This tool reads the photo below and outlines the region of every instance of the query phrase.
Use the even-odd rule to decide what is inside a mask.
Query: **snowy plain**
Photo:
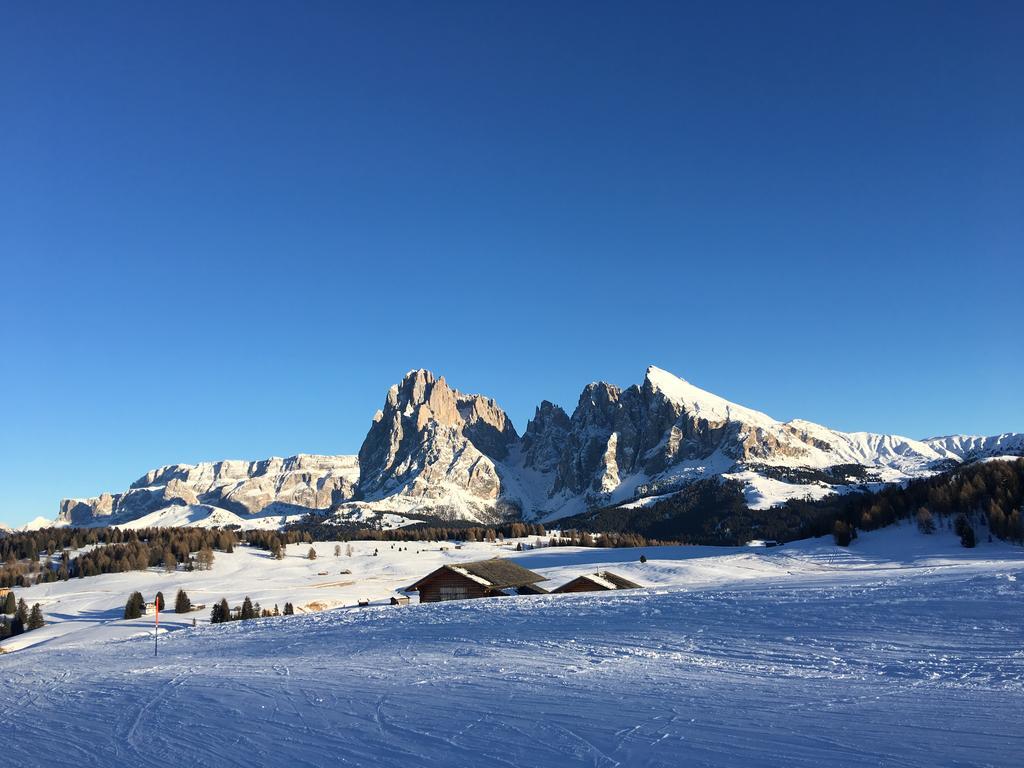
[[[965,551],[948,530],[928,537],[905,525],[861,536],[848,550],[821,538],[770,549],[687,547],[606,550],[566,548],[513,552],[510,545],[469,544],[461,551],[414,543],[400,553],[388,543],[353,542],[354,557],[334,558],[332,543],[317,543],[318,560],[300,558],[310,545],[293,545],[280,563],[244,546],[218,557],[210,573],[139,573],[102,576],[21,590],[29,602],[40,601],[54,623],[38,631],[40,643],[0,656],[0,732],[13,736],[3,750],[5,765],[144,765],[609,766],[1019,766],[1024,741],[1024,549],[996,543]],[[163,636],[158,659],[148,623],[117,619],[129,589],[172,594],[183,585],[196,603],[250,595],[264,604],[317,601],[350,605],[362,597],[381,600],[440,564],[493,555],[509,556],[548,577],[547,588],[599,567],[649,586],[644,590],[584,595],[548,595],[402,607],[340,608],[305,615],[172,631]],[[190,626],[167,611],[160,619]]]

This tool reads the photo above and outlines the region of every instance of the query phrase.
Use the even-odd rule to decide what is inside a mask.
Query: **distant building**
[[[642,588],[640,585],[607,571],[603,571],[592,574],[587,574],[577,577],[555,589],[553,593],[570,593],[632,589]]]
[[[2,587],[0,587],[0,600],[6,599],[7,595],[11,593],[13,589]]]
[[[421,579],[408,589],[418,591],[421,603],[468,599],[519,594],[534,594],[544,591],[535,584],[547,579],[504,558],[494,559],[442,566]]]
[[[747,542],[746,546],[751,547],[756,547],[760,548],[780,546],[781,542],[774,540],[767,540],[755,539]]]
[[[403,596],[393,595],[390,599],[390,605],[409,605],[411,599],[407,596]]]

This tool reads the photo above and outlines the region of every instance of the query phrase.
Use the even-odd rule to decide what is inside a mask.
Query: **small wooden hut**
[[[554,590],[553,593],[570,593],[632,589],[643,588],[639,585],[608,571],[600,571],[595,573],[582,575],[573,579]]]
[[[468,599],[525,593],[529,589],[533,593],[541,589],[534,584],[547,579],[504,558],[494,559],[442,566],[421,579],[408,589],[418,591],[421,603]]]

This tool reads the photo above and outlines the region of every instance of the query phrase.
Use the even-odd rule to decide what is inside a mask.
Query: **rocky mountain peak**
[[[542,472],[550,472],[556,468],[561,458],[563,447],[571,426],[570,418],[562,408],[544,399],[536,409],[534,417],[528,423],[522,441],[522,454],[525,467]]]
[[[347,509],[355,514],[384,512],[490,522],[521,516],[553,518],[594,507],[613,505],[677,491],[694,479],[716,476],[743,480],[749,502],[762,509],[780,499],[828,492],[833,474],[838,492],[856,476],[863,482],[889,482],[928,474],[949,463],[1024,452],[1024,435],[1010,434],[988,437],[954,436],[918,441],[894,435],[841,432],[798,419],[784,423],[710,393],[656,366],[649,366],[641,384],[623,388],[603,381],[584,386],[572,415],[548,400],[540,402],[521,439],[502,408],[490,397],[462,393],[426,369],[410,370],[387,394],[356,457],[302,455],[258,461],[225,461],[165,466],[147,473],[124,492],[62,501],[59,520],[67,524],[119,524],[170,510],[208,507],[220,515],[230,513],[245,522],[256,516],[301,514],[304,510]]]
[[[436,377],[429,371],[421,369],[408,372],[400,384],[390,387],[384,407],[375,418],[359,452],[360,480],[359,495],[364,498],[375,498],[394,493],[417,496],[437,494],[444,485],[458,487],[492,503],[500,494],[501,484],[494,462],[505,459],[519,438],[506,414],[491,398],[459,392],[449,386],[443,377]]]

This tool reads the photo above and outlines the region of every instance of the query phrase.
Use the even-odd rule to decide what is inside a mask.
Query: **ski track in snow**
[[[45,645],[0,656],[0,732],[14,737],[4,747],[3,765],[152,766],[621,766],[1018,766],[1024,750],[1024,553],[1001,545],[969,558],[881,558],[797,546],[707,559],[729,563],[731,581],[615,593],[507,598],[408,607],[340,611],[174,631],[162,638],[159,658],[152,657],[152,636]],[[552,565],[599,556],[600,552],[539,552],[531,565],[548,557]],[[613,568],[620,551],[605,551]],[[749,566],[756,578],[735,577]]]

